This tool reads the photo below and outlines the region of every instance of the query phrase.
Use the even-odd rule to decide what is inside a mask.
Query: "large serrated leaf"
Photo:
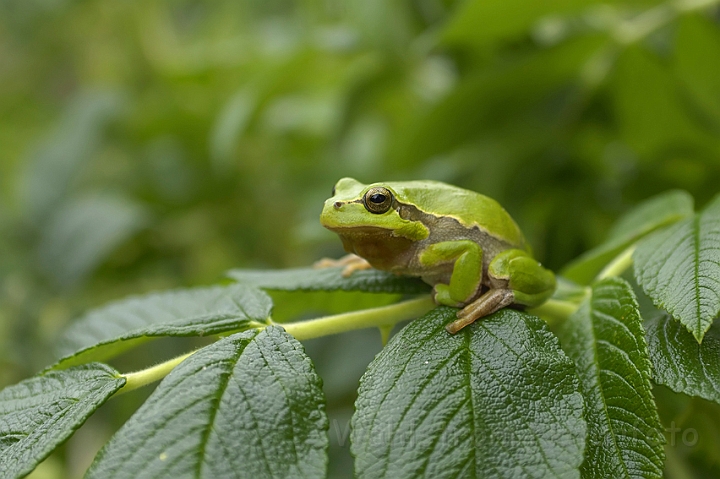
[[[561,275],[581,284],[589,284],[603,268],[615,257],[625,249],[641,238],[663,226],[669,225],[693,214],[693,197],[686,192],[681,190],[675,190],[660,194],[643,202],[622,216],[609,233],[607,241],[582,255],[563,269]]]
[[[320,380],[301,345],[279,327],[271,326],[261,332],[248,331],[227,337],[199,351],[183,362],[167,376],[144,404],[100,452],[86,475],[87,479],[225,478],[324,478],[326,473],[328,439],[325,431],[328,426]]]
[[[253,322],[264,323],[268,318],[272,304],[266,293],[246,285],[232,285],[228,287],[198,288],[157,293],[121,300],[92,311],[72,324],[64,334],[59,345],[59,355],[63,357],[53,368],[61,368],[91,360],[105,360],[134,345],[151,337],[170,336],[200,336],[238,330],[251,327]]]
[[[582,472],[582,478],[662,478],[664,455],[661,427],[650,384],[651,368],[636,299],[630,286],[620,278],[609,278],[593,285],[592,295],[564,325],[560,332],[562,347],[575,362],[581,382],[581,390],[585,399],[585,415],[588,425],[588,436]]]
[[[573,365],[541,320],[527,314],[505,309],[466,328],[456,335],[447,334],[443,325],[456,318],[456,309],[441,307],[406,326],[373,361],[362,379],[352,424],[352,452],[356,459],[357,478],[427,477],[431,478],[484,477],[500,478],[533,477],[579,477],[579,467],[582,461],[586,428],[582,415],[582,402]]]
[[[702,344],[699,344],[683,325],[666,314],[660,314],[645,323],[649,354],[654,367],[654,379],[657,383],[662,384],[677,392],[681,392],[691,396],[697,396],[720,403],[720,320],[715,320],[712,326],[705,335]]]
[[[253,270],[235,269],[227,272],[228,277],[240,282],[249,284],[262,289],[289,291],[360,291],[374,293],[418,294],[429,292],[431,287],[417,278],[405,277],[386,272],[373,269],[356,271],[347,277],[342,277],[342,268],[332,267],[330,268],[302,268],[279,270]]]
[[[125,384],[125,379],[109,366],[93,363],[61,371],[56,371],[28,379],[0,391],[0,477],[7,479],[22,477],[31,471],[58,446],[70,437],[98,407]]]
[[[664,309],[677,319],[701,342],[705,333],[720,312],[720,197],[716,197],[704,210],[694,216],[653,234],[642,241],[633,255],[635,266],[635,276],[638,283],[657,306]]]

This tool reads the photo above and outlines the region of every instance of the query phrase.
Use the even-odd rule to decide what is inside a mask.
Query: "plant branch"
[[[169,360],[146,369],[123,375],[126,379],[126,383],[115,395],[123,394],[162,379],[179,364],[193,354],[194,351]]]
[[[616,257],[608,264],[603,269],[596,278],[597,281],[613,276],[621,276],[632,264],[632,256],[636,248],[636,244],[633,244]]]
[[[282,324],[286,331],[297,339],[302,340],[335,334],[352,330],[376,327],[391,326],[403,321],[419,317],[436,307],[429,294],[421,297],[386,306],[345,313],[302,321]]]

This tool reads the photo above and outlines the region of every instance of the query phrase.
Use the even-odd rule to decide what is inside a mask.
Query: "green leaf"
[[[674,318],[679,319],[694,336],[698,342],[702,341],[704,335],[720,311],[720,196],[714,199],[701,213],[655,233],[641,242],[633,255],[636,279],[648,296],[652,298],[655,305],[668,311]]]
[[[264,324],[269,316],[272,303],[266,293],[246,285],[232,285],[228,287],[213,287],[171,291],[124,299],[92,311],[72,324],[65,333],[59,344],[60,355],[64,356],[53,368],[62,368],[92,360],[107,359],[152,337],[169,336],[202,336],[250,328],[253,322]]]
[[[113,369],[103,364],[93,363],[61,371],[55,371],[28,379],[0,391],[0,477],[8,479],[24,476],[30,472],[57,447],[70,437],[96,409],[125,384],[125,380]]]
[[[88,479],[141,478],[256,478],[261,477],[324,478],[326,473],[328,440],[326,433],[328,422],[325,412],[321,382],[301,345],[279,327],[271,326],[261,332],[248,331],[227,337],[199,351],[183,362],[165,378],[145,403],[102,449],[86,475]]]
[[[595,284],[592,289],[592,295],[564,325],[559,334],[565,351],[575,362],[581,382],[581,390],[585,399],[585,415],[588,425],[588,436],[584,462],[581,469],[583,478],[661,478],[664,462],[663,435],[651,388],[651,366],[648,356],[644,333],[636,299],[630,285],[620,278],[609,278]]]
[[[684,15],[679,24],[675,44],[675,72],[697,107],[703,110],[714,117],[716,121],[720,121],[720,85],[717,80],[717,71],[720,71],[720,33],[715,22],[704,15]]]
[[[373,269],[355,271],[348,277],[341,276],[342,268],[333,267],[329,268],[304,268],[277,270],[255,270],[235,269],[227,272],[227,276],[237,281],[250,284],[259,288],[271,290],[298,291],[361,291],[375,293],[421,294],[430,292],[431,287],[417,278],[404,277]]]
[[[586,427],[582,415],[583,408],[573,364],[561,350],[556,339],[539,318],[509,309],[505,309],[464,329],[456,335],[449,335],[443,327],[456,316],[456,309],[440,307],[408,325],[379,353],[362,378],[352,424],[352,452],[356,459],[357,478],[429,477],[436,478],[477,477],[578,477],[583,455]]]
[[[602,244],[582,255],[563,269],[562,276],[582,284],[589,284],[608,263],[625,249],[643,237],[659,228],[676,222],[693,214],[693,197],[686,192],[681,190],[673,190],[658,195],[643,202],[622,216],[611,230],[606,241]]]
[[[147,224],[148,216],[143,206],[122,196],[106,194],[96,194],[82,197],[71,201],[58,208],[45,224],[38,249],[38,254],[41,268],[58,284],[66,287],[71,286],[83,280],[90,274],[119,246]]]
[[[541,141],[534,138],[539,129],[542,141],[551,142],[552,129],[546,131],[548,119],[547,114],[539,117],[532,113],[539,111],[546,111],[551,108],[546,102],[551,102],[577,80],[584,65],[606,43],[603,38],[595,36],[575,38],[554,47],[524,55],[520,55],[493,68],[482,68],[470,73],[425,115],[421,115],[394,139],[390,146],[393,155],[410,163],[410,159],[427,158],[450,151],[477,139],[479,134],[487,136],[504,135],[513,128],[524,127],[523,141]]]
[[[92,158],[93,154],[104,141],[105,131],[112,120],[118,117],[125,99],[115,91],[81,88],[79,92],[72,98],[53,131],[42,141],[30,159],[25,164],[18,191],[27,216],[40,225],[50,213],[54,211],[72,189],[76,181]]]
[[[705,335],[702,344],[698,344],[691,333],[681,324],[664,313],[662,313],[649,320],[645,324],[649,352],[655,371],[654,378],[655,382],[665,385],[674,391],[700,397],[720,403],[720,320],[715,320],[712,326]]]

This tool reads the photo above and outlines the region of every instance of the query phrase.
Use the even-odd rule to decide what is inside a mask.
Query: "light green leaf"
[[[427,113],[408,123],[409,127],[394,138],[390,146],[393,155],[408,162],[448,152],[477,139],[479,134],[504,135],[514,128],[524,126],[527,134],[523,136],[523,142],[534,141],[537,130],[547,128],[548,115],[538,118],[532,113],[547,107],[545,103],[553,99],[579,78],[583,66],[605,43],[605,39],[595,36],[574,38],[555,47],[519,56],[494,68],[483,68],[465,75],[463,80]],[[548,137],[552,134],[549,129],[538,141],[552,141]]]
[[[585,415],[588,425],[588,436],[584,462],[581,470],[583,478],[662,478],[664,456],[662,431],[650,384],[651,368],[637,302],[630,286],[620,278],[609,278],[593,285],[591,298],[563,325],[560,335],[564,350],[575,362],[581,382],[581,390],[585,399]]]
[[[92,311],[72,324],[65,332],[59,344],[59,354],[64,357],[52,368],[62,368],[92,360],[107,359],[152,337],[169,336],[202,336],[250,328],[255,323],[266,323],[272,304],[266,293],[246,285],[232,285],[228,287],[216,287],[169,291],[124,299]]]
[[[106,194],[98,194],[77,198],[57,208],[44,226],[38,250],[40,267],[60,285],[67,287],[85,279],[97,267],[120,245],[146,225],[148,221],[148,214],[143,206],[122,196]]]
[[[679,190],[672,190],[658,195],[643,202],[622,216],[611,230],[606,241],[602,244],[584,254],[564,268],[561,272],[562,276],[582,284],[589,284],[608,263],[625,249],[641,238],[663,226],[669,225],[693,214],[693,198],[687,192]]]
[[[648,296],[652,298],[655,305],[666,310],[677,319],[701,342],[705,333],[720,312],[720,197],[716,197],[701,213],[655,233],[641,242],[633,255],[636,279]]]
[[[209,142],[210,156],[217,173],[227,174],[232,164],[233,154],[239,139],[247,126],[257,105],[257,93],[248,88],[243,88],[235,93],[227,102],[219,114],[211,131]]]
[[[720,34],[716,22],[704,15],[685,15],[679,23],[675,44],[674,58],[677,76],[690,94],[696,106],[714,117],[716,121],[720,121],[720,84],[717,79],[717,73],[720,69]]]
[[[86,90],[77,94],[69,103],[53,132],[45,139],[26,163],[18,191],[28,216],[39,225],[62,201],[72,187],[74,181],[91,158],[92,154],[103,141],[104,131],[111,120],[119,115],[123,98],[114,91]]]
[[[70,437],[96,409],[125,384],[125,380],[113,369],[103,364],[93,363],[61,371],[56,371],[28,379],[0,391],[0,477],[7,479],[23,477],[30,472],[57,447]]]
[[[372,362],[362,379],[352,424],[352,452],[356,459],[355,471],[358,478],[428,477],[433,478],[484,477],[578,477],[585,443],[586,427],[582,415],[582,403],[573,364],[560,349],[557,341],[539,318],[507,308],[466,328],[456,335],[449,335],[443,327],[456,317],[456,309],[441,307],[406,326]]]
[[[301,345],[279,327],[271,326],[261,332],[248,331],[225,338],[199,351],[183,362],[165,378],[151,396],[100,452],[86,475],[87,479],[200,478],[324,478],[326,473],[328,440],[326,433],[328,422],[325,412],[321,382]]]
[[[692,396],[697,396],[720,403],[720,320],[715,320],[712,327],[705,334],[702,344],[698,344],[691,333],[677,321],[665,314],[659,314],[645,323],[649,353],[654,367],[654,380],[676,391]]]
[[[419,294],[430,292],[431,287],[417,278],[403,277],[386,272],[373,269],[356,271],[348,277],[341,276],[342,268],[333,267],[331,268],[304,268],[277,270],[252,270],[236,269],[228,271],[227,275],[234,280],[252,285],[259,288],[270,290],[297,291],[361,291],[375,293]]]

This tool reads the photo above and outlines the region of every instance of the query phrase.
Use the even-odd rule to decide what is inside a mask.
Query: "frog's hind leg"
[[[446,329],[453,334],[468,325],[481,318],[513,304],[531,307],[538,306],[544,302],[552,295],[555,288],[555,278],[553,273],[546,269],[525,251],[517,249],[508,249],[496,255],[490,263],[488,269],[488,276],[489,290],[458,312],[458,320],[447,325]]]
[[[457,313],[458,319],[453,322],[446,325],[446,329],[449,333],[454,334],[475,321],[480,318],[488,315],[514,303],[515,301],[513,290],[508,289],[490,289],[479,298],[462,309]]]

